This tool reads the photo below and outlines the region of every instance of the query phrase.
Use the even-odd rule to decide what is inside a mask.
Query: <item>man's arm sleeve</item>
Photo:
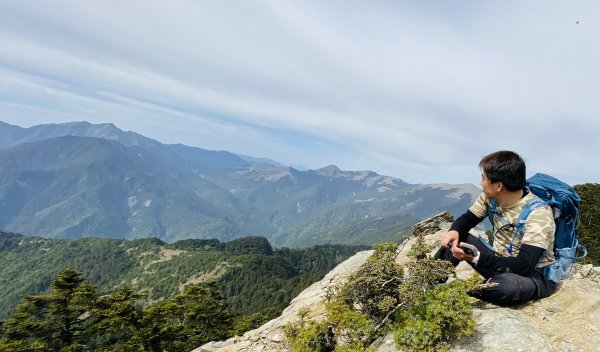
[[[485,218],[478,218],[471,210],[467,210],[467,211],[455,220],[451,225],[450,230],[454,230],[458,232],[460,237],[459,238],[460,242],[465,242],[468,232]]]
[[[525,274],[535,269],[535,267],[539,261],[545,250],[542,248],[525,244],[522,244],[520,248],[519,253],[516,257],[503,257],[481,253],[477,265],[479,266],[488,268],[493,271],[498,272],[510,272],[518,274]]]

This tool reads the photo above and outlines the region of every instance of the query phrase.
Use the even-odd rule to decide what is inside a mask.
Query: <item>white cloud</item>
[[[597,159],[600,105],[595,87],[600,78],[600,49],[594,44],[600,33],[597,2],[519,1],[491,2],[425,3],[321,1],[203,2],[192,1],[162,2],[54,2],[49,7],[30,1],[7,1],[0,3],[0,120],[22,125],[79,120],[112,123],[162,141],[264,156],[292,164],[304,164],[312,168],[334,163],[345,169],[369,169],[415,182],[478,182],[477,162],[481,156],[497,149],[515,149],[528,160],[531,170],[555,172],[571,183],[598,182],[599,168],[593,161]]]

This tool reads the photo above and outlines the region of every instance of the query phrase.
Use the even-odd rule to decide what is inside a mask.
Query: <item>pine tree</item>
[[[35,296],[31,295],[23,295],[23,303],[17,306],[15,314],[5,323],[3,341],[0,345],[0,351],[7,351],[18,348],[24,351],[44,351],[51,350],[58,351],[83,350],[88,339],[84,331],[89,316],[88,312],[93,305],[96,295],[96,288],[92,285],[83,283],[82,273],[73,269],[64,269],[51,284],[51,290],[49,294]]]
[[[142,298],[142,295],[135,294],[130,287],[126,286],[114,292],[97,298],[96,303],[90,314],[90,319],[93,322],[87,326],[86,334],[90,337],[91,345],[94,347],[102,350],[119,351],[140,350],[141,344],[137,344],[131,341],[135,332],[139,327],[141,316],[141,310],[137,308],[135,304],[138,299]]]
[[[134,343],[142,343],[147,351],[160,351],[167,350],[171,351],[190,350],[212,340],[224,339],[230,336],[233,325],[233,321],[231,315],[224,305],[220,295],[213,285],[206,287],[195,285],[188,285],[183,292],[165,301],[156,303],[144,310],[140,328],[134,337]]]

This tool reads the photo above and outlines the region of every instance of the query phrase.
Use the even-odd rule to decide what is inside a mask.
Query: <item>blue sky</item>
[[[528,173],[548,172],[570,183],[600,182],[600,87],[600,1],[283,1],[0,1],[0,120],[24,127],[40,124],[75,121],[108,122],[166,143],[181,143],[198,147],[271,158],[283,163],[316,168],[334,164],[345,170],[371,170],[413,183],[479,183],[478,160],[498,148],[518,151],[528,163]]]

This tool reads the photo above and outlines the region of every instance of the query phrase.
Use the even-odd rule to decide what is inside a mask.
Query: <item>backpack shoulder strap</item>
[[[525,228],[525,224],[527,219],[532,211],[537,208],[548,204],[546,201],[536,196],[535,196],[525,204],[518,217],[516,222],[513,224],[510,223],[505,219],[497,214],[496,209],[497,202],[493,199],[489,201],[488,206],[488,217],[494,229],[494,218],[497,217],[502,224],[502,227],[509,226],[515,226],[515,231],[508,249],[508,253],[512,256],[512,250],[513,246],[516,236],[523,237]],[[494,238],[497,232],[494,231]]]
[[[536,196],[527,202],[524,206],[519,215],[515,224],[515,231],[512,238],[508,249],[508,253],[512,256],[513,245],[517,236],[522,237],[524,236],[525,226],[526,221],[529,216],[533,210],[539,207],[543,206],[547,204],[547,202]]]
[[[497,201],[494,199],[492,199],[488,201],[488,212],[487,216],[493,228],[494,226],[494,218],[496,214]]]
[[[527,219],[532,211],[535,209],[548,204],[548,202],[536,196],[528,201],[523,208],[520,213],[517,221],[515,225],[517,231],[521,237],[524,235],[525,225]]]
[[[495,224],[494,220],[497,219],[500,223],[502,227],[507,226],[516,226],[516,223],[512,224],[510,223],[503,217],[497,212],[497,202],[495,199],[491,199],[488,203],[488,216],[489,220],[491,223],[493,228],[495,229]]]
[[[488,217],[490,222],[492,226],[492,233],[493,231],[492,239],[492,243],[496,243],[496,236],[499,231],[504,228],[508,226],[515,226],[515,224],[510,223],[504,218],[498,214],[497,209],[497,201],[494,199],[490,199],[488,202]],[[479,238],[487,247],[493,251],[495,251],[492,245],[490,244],[481,237]],[[500,223],[500,227],[496,228],[495,219]],[[510,255],[511,250],[510,248],[509,253]],[[513,240],[514,242],[514,235]]]

